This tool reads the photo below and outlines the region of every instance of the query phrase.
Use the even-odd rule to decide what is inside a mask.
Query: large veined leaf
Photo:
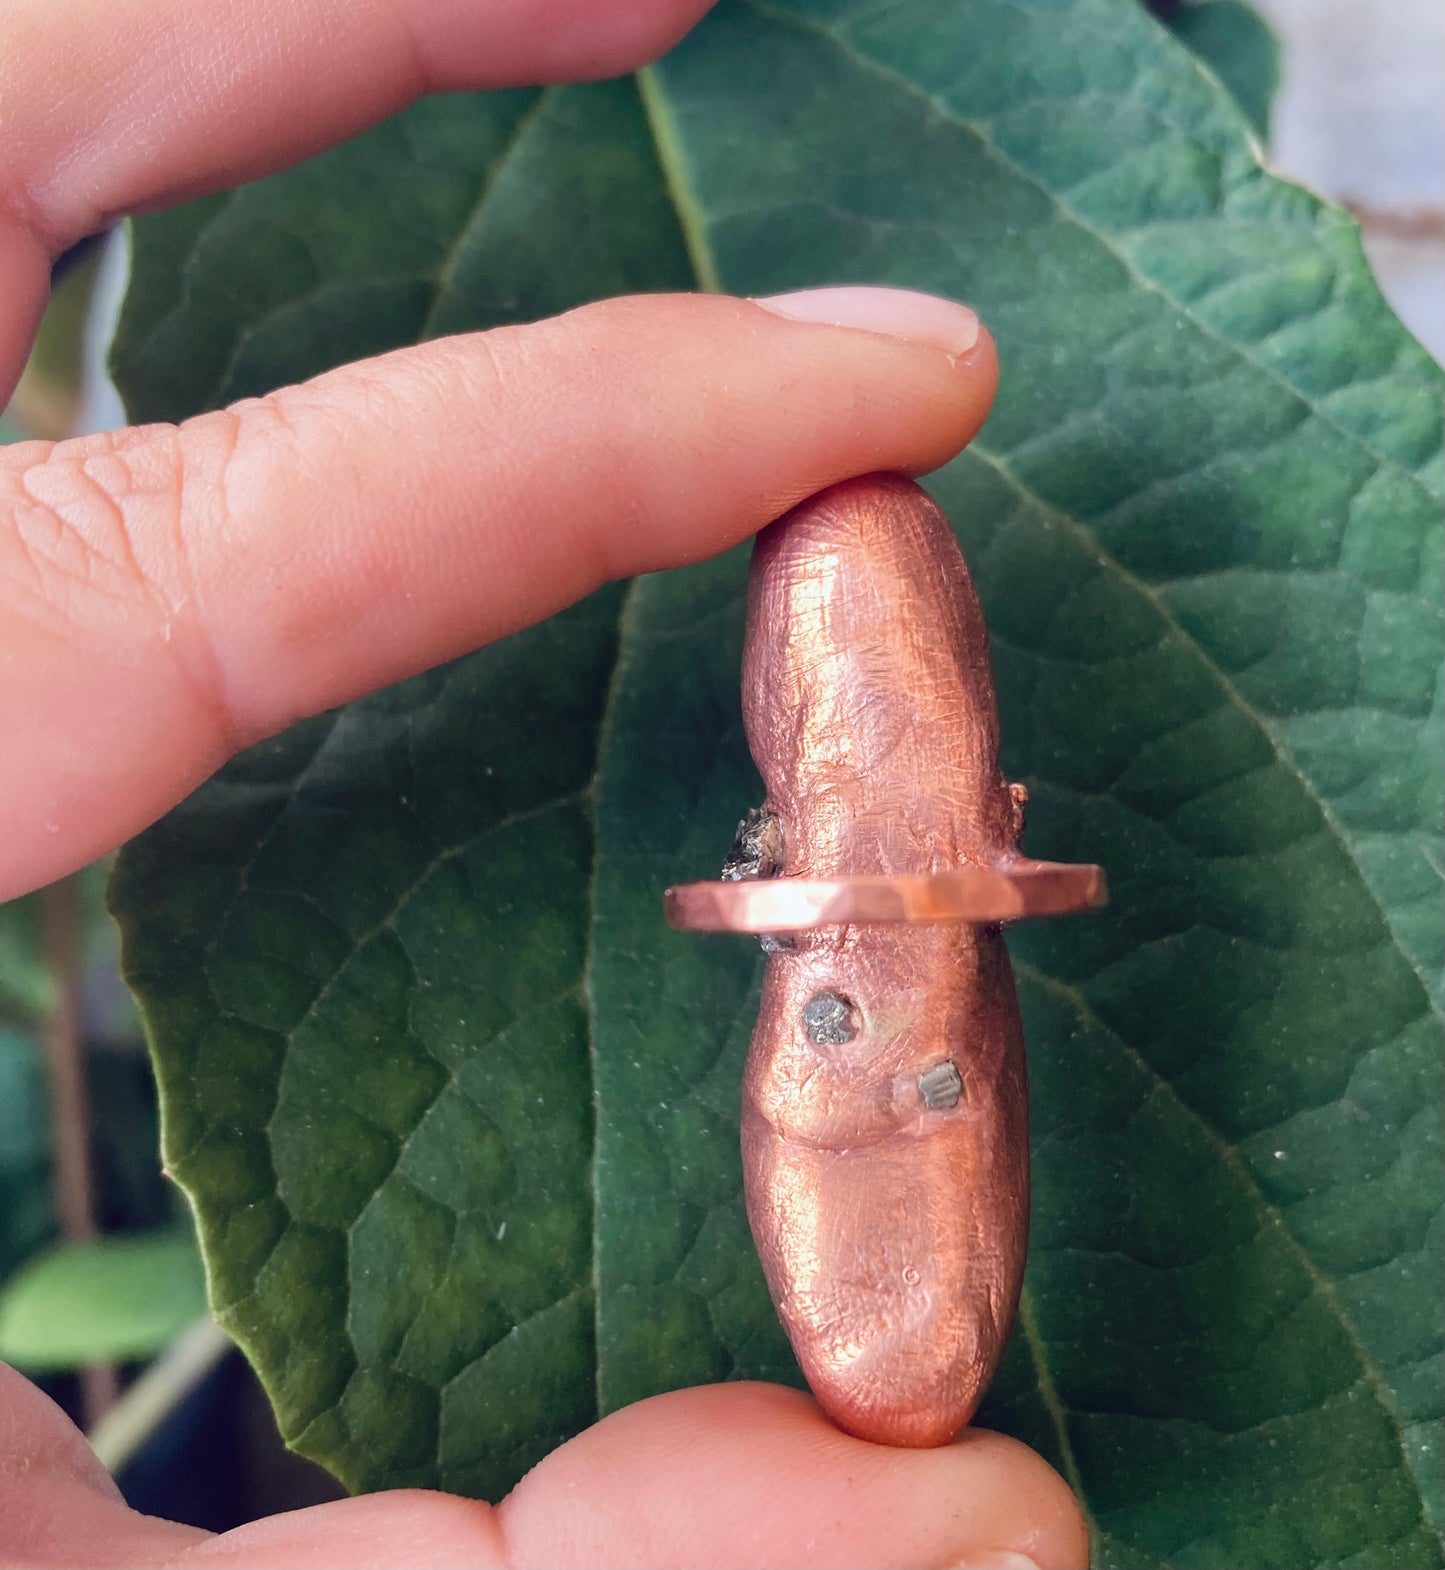
[[[998,337],[1005,374],[996,413],[972,450],[933,480],[969,552],[992,625],[1009,769],[1032,789],[1030,850],[1106,864],[1116,899],[1103,917],[1022,928],[1012,938],[1029,1038],[1037,1183],[1031,1260],[1019,1328],[985,1416],[1039,1446],[1080,1489],[1102,1566],[1440,1565],[1439,1062],[1440,378],[1380,302],[1347,219],[1264,172],[1235,103],[1133,0],[759,0],[722,5],[675,54],[634,81],[429,102],[300,170],[142,222],[115,363],[136,417],[174,417],[412,338],[544,313],[609,291],[697,286],[755,292],[858,279],[937,289],[973,302]],[[288,1439],[358,1488],[412,1481],[495,1495],[561,1437],[624,1401],[700,1379],[797,1376],[766,1299],[740,1210],[735,1106],[760,964],[748,945],[668,933],[658,903],[665,882],[712,872],[757,788],[742,739],[736,694],[743,556],[607,591],[541,628],[293,731],[241,758],[123,855],[112,893],[163,1086],[167,1162],[197,1207],[215,1310],[260,1368]]]

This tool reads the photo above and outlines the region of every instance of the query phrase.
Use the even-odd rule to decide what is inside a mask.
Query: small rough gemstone
[[[961,1075],[952,1061],[946,1060],[924,1072],[919,1078],[918,1086],[926,1107],[931,1110],[942,1110],[956,1106],[961,1096],[962,1088]]]
[[[858,1032],[851,1005],[844,999],[831,992],[824,992],[816,995],[803,1006],[801,1013],[804,1026],[811,1041],[820,1045],[841,1045],[852,1041]]]

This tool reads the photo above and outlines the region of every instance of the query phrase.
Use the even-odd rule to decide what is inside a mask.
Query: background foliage
[[[1242,113],[1211,74],[1128,0],[741,1],[724,4],[668,61],[623,83],[434,100],[288,175],[143,221],[115,365],[136,418],[174,418],[401,342],[545,313],[610,292],[703,286],[749,293],[857,279],[932,288],[973,302],[999,339],[1005,382],[982,439],[933,482],[971,555],[993,630],[1010,772],[1032,789],[1031,851],[1106,863],[1116,898],[1107,916],[1013,935],[1034,1078],[1035,1236],[1020,1326],[986,1418],[1039,1446],[1081,1490],[1102,1565],[1439,1565],[1439,656],[1439,375],[1380,303],[1346,218],[1262,171]],[[735,1096],[758,980],[753,951],[666,932],[657,897],[665,882],[710,872],[755,790],[735,698],[743,557],[738,556],[605,592],[540,629],[290,732],[241,759],[124,855],[112,893],[157,1056],[169,1166],[197,1205],[215,1309],[260,1367],[288,1437],[357,1487],[414,1481],[495,1494],[558,1439],[625,1400],[702,1378],[796,1376],[764,1294],[739,1207]]]
[[[154,1352],[162,1345],[177,1314],[195,1316],[204,1306],[186,1286],[199,1275],[194,1246],[182,1231],[183,1249],[175,1243],[180,1204],[156,1170],[157,1117],[134,1007],[116,975],[118,937],[101,904],[108,867],[99,864],[75,875],[60,893],[77,933],[74,1040],[62,1049],[53,1040],[54,1022],[68,1004],[40,907],[45,895],[32,894],[0,905],[0,1357],[36,1374]],[[93,1221],[101,1228],[128,1234],[130,1242],[117,1248],[86,1244],[56,1248],[30,1271],[23,1267],[52,1242],[58,1228],[54,1198],[53,1117],[46,1071],[46,1036],[52,1050],[72,1050],[83,1057],[91,1097],[104,1111],[96,1121],[90,1154],[96,1191]],[[142,1318],[154,1330],[138,1337],[132,1328]]]
[[[124,1361],[149,1357],[205,1313],[204,1291],[194,1242],[188,1229],[61,1244],[40,1254],[10,1281],[0,1302],[0,1357],[35,1371],[63,1370],[102,1360]]]

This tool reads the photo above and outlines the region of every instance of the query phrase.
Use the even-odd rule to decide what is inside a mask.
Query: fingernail
[[[796,320],[863,330],[940,349],[954,357],[961,356],[977,344],[981,327],[974,312],[957,302],[933,295],[889,287],[851,286],[813,289],[757,299],[755,303],[777,315]]]
[[[1015,1551],[984,1549],[975,1551],[969,1555],[953,1562],[949,1570],[1040,1570],[1033,1559]]]

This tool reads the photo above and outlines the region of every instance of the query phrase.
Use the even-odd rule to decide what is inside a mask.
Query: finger
[[[996,384],[993,346],[961,306],[867,289],[790,299],[785,310],[879,324],[877,332],[790,319],[750,302],[698,296],[623,298],[527,327],[440,341],[379,358],[185,424],[0,451],[0,818],[9,830],[0,858],[0,898],[91,860],[152,820],[239,748],[292,722],[473,648],[557,610],[609,579],[698,560],[729,547],[820,486],[875,469],[927,470],[950,458],[981,424]]]
[[[196,1529],[140,1515],[126,1506],[118,1489],[74,1425],[54,1402],[10,1367],[0,1363],[0,1564],[22,1566],[91,1566],[163,1563],[182,1549],[210,1535]]]
[[[198,1544],[179,1555],[177,1566],[322,1567],[469,1566],[472,1570],[628,1566],[635,1570],[743,1567],[958,1567],[962,1570],[1083,1570],[1088,1544],[1077,1506],[1060,1478],[1028,1448],[995,1434],[973,1429],[954,1445],[932,1450],[893,1450],[843,1436],[801,1394],[763,1385],[732,1384],[679,1392],[640,1403],[607,1418],[542,1461],[498,1509],[443,1495],[409,1492],[343,1501],[260,1522]]]
[[[50,256],[37,237],[7,217],[0,196],[0,411],[3,411],[26,360],[40,318],[49,294]],[[4,113],[0,111],[0,134],[3,134]]]
[[[422,94],[453,89],[598,78],[628,71],[667,49],[707,9],[709,0],[308,0],[9,0],[0,12],[0,121],[6,151],[0,211],[12,210],[55,251],[119,213],[249,179],[354,133]]]
[[[8,0],[0,9],[0,251],[0,408],[17,379],[48,291],[50,262],[69,244],[120,216],[255,178],[374,124],[421,94],[451,89],[591,79],[625,72],[664,52],[708,7],[712,0],[305,0]]]

